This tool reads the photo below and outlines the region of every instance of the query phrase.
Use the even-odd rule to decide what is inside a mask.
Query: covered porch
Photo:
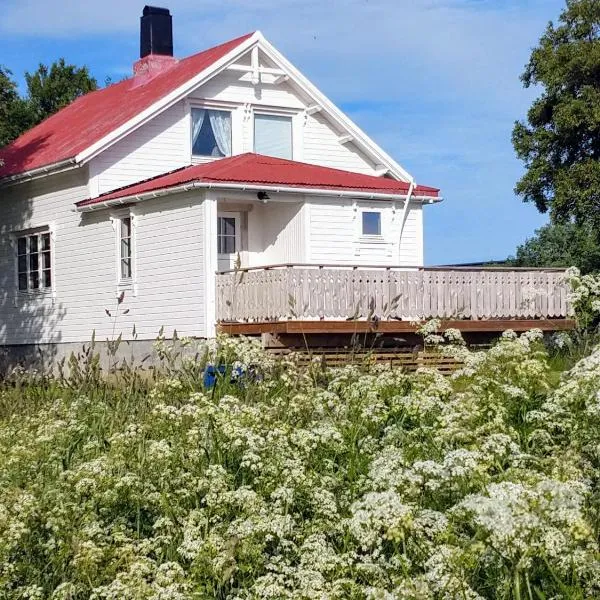
[[[538,269],[450,267],[345,266],[321,264],[276,264],[235,269],[218,273],[216,277],[216,313],[218,330],[229,334],[292,336],[311,334],[331,336],[359,333],[406,334],[414,333],[420,321],[434,318],[442,320],[442,329],[452,327],[467,333],[489,334],[511,329],[519,331],[537,328],[547,331],[567,330],[574,328],[573,312],[568,299],[568,286],[563,269]]]

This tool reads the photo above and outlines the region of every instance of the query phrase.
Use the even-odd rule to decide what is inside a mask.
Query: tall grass
[[[594,349],[559,378],[553,374],[550,357],[536,332],[517,337],[509,332],[488,352],[470,352],[451,331],[452,344],[443,350],[463,359],[464,367],[450,379],[426,368],[414,374],[367,364],[327,370],[319,360],[301,369],[292,357],[274,359],[248,340],[221,339],[216,346],[189,353],[189,341],[157,341],[160,365],[152,370],[124,365],[104,374],[93,348],[85,348],[58,377],[18,372],[0,388],[0,598],[239,599],[368,599],[480,598],[499,599],[590,598],[600,596],[599,509],[598,470],[600,466],[600,349]],[[206,362],[229,365],[212,390],[202,387]]]

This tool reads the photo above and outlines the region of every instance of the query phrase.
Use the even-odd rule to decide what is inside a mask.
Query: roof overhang
[[[29,171],[25,171],[17,174],[0,178],[0,186],[13,184],[40,178],[52,174],[56,174],[71,170],[79,167],[82,165],[76,163],[76,158],[70,158],[65,160],[40,167]]]
[[[312,196],[344,198],[365,200],[384,201],[406,201],[408,193],[390,193],[355,190],[349,190],[292,186],[264,185],[253,183],[214,182],[192,181],[187,183],[171,187],[149,191],[139,194],[126,195],[118,198],[110,198],[103,201],[101,197],[90,201],[85,201],[76,205],[75,211],[82,213],[124,205],[195,190],[223,190],[243,192],[257,192],[262,191],[274,194],[297,194],[305,196]],[[417,202],[425,204],[439,202],[444,199],[438,196],[410,195],[410,202]]]

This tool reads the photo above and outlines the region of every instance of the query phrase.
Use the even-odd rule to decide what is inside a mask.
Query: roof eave
[[[264,36],[257,30],[252,35],[219,59],[198,73],[183,84],[139,113],[134,117],[76,155],[76,161],[82,163],[87,162],[156,116],[176,103],[224,69],[242,53],[246,51]]]
[[[83,205],[76,205],[75,211],[81,213],[93,211],[185,192],[195,189],[214,190],[222,189],[237,191],[249,191],[254,192],[263,191],[275,194],[279,193],[300,194],[304,195],[351,198],[366,200],[406,201],[407,193],[400,194],[396,193],[374,192],[355,190],[349,190],[322,188],[313,188],[294,186],[265,185],[245,183],[192,181],[185,184],[150,191],[139,194],[134,194]],[[412,194],[409,202],[433,203],[440,202],[444,199],[436,196]]]
[[[77,162],[75,157],[33,169],[28,171],[24,171],[16,174],[0,177],[0,186],[36,179],[47,176],[47,175],[60,173],[77,168],[80,166]]]

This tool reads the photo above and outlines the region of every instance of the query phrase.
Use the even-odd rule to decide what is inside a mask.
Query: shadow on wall
[[[0,186],[0,374],[15,364],[38,367],[46,365],[52,361],[57,349],[52,345],[61,341],[60,323],[65,318],[66,310],[56,298],[52,289],[23,292],[18,290],[17,259],[17,240],[21,233],[25,234],[35,227],[50,224],[34,217],[32,207],[32,198],[35,193],[35,182],[28,182],[20,184]],[[56,181],[45,185],[44,193],[60,192],[61,177]],[[45,346],[39,346],[38,342],[43,342]],[[51,275],[55,275],[54,268]]]

